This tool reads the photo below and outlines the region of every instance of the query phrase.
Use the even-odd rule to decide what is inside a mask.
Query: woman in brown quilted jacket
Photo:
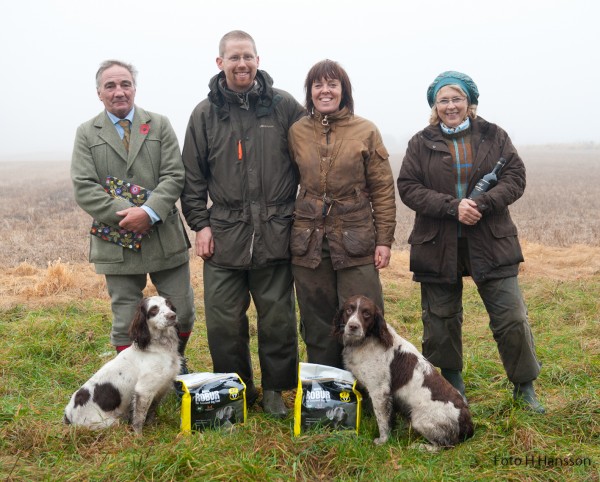
[[[378,271],[389,265],[396,221],[394,182],[387,151],[377,128],[372,122],[355,115],[351,83],[345,70],[336,62],[324,59],[310,69],[305,82],[307,115],[292,126],[288,137],[291,156],[298,169],[300,186],[295,205],[295,216],[290,244],[294,277],[301,318],[301,334],[306,344],[309,362],[343,368],[340,345],[331,335],[334,314],[348,297],[359,294],[371,297],[383,311],[383,297]]]

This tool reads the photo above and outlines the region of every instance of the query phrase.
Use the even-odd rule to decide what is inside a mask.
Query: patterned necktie
[[[119,125],[123,128],[124,132],[124,135],[122,140],[124,145],[127,152],[129,151],[130,135],[130,124],[129,120],[125,119],[124,120],[120,120],[118,121]]]

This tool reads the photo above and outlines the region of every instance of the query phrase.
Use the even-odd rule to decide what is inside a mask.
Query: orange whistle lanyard
[[[238,160],[240,160],[241,161],[243,157],[242,144],[241,138],[239,141],[238,139]]]

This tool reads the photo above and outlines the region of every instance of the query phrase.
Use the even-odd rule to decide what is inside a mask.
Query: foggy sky
[[[373,0],[268,0],[215,2],[184,0],[141,0],[91,2],[86,0],[3,0],[0,28],[1,89],[0,112],[0,160],[69,159],[77,126],[100,112],[103,107],[96,94],[94,77],[100,61],[113,57],[133,63],[139,71],[136,105],[169,116],[181,143],[193,106],[206,97],[208,80],[218,72],[215,61],[221,36],[232,29],[244,29],[256,39],[261,67],[275,79],[275,86],[288,91],[302,103],[304,78],[311,65],[325,58],[336,60],[348,71],[354,88],[355,112],[378,125],[389,151],[403,153],[409,138],[428,123],[429,109],[425,93],[430,82],[443,70],[460,70],[470,75],[480,88],[479,115],[505,128],[516,145],[576,142],[600,142],[600,124],[596,115],[600,107],[600,95],[597,88],[600,71],[599,2],[592,0],[425,1]]]

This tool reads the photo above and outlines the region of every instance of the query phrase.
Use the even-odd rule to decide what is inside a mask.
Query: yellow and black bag
[[[246,386],[236,373],[215,373],[204,372],[179,375],[176,379],[178,390],[182,392],[181,403],[181,431],[188,432],[195,430],[202,430],[206,428],[228,428],[237,423],[245,423],[247,414],[246,401]]]
[[[298,436],[304,431],[313,427],[328,427],[335,430],[353,430],[358,434],[361,415],[361,406],[362,396],[356,388],[356,380],[350,372],[329,366],[306,363],[299,363],[298,387],[295,400],[294,419],[294,435]]]

